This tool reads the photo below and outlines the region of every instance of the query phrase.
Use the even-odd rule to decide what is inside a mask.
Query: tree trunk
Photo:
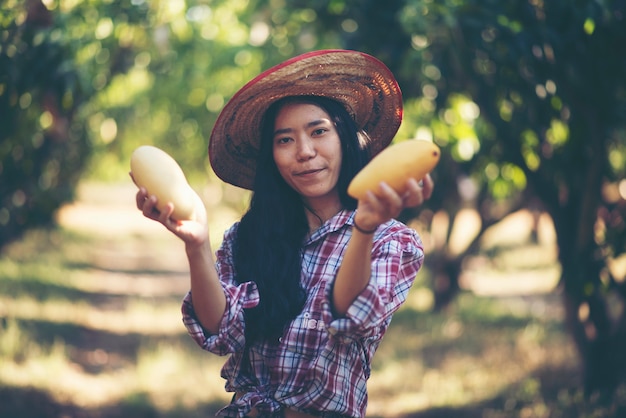
[[[562,266],[573,266],[569,268],[564,268],[561,280],[564,284],[563,289],[563,300],[566,316],[566,324],[580,355],[584,389],[586,396],[597,396],[604,401],[610,401],[615,391],[626,376],[626,325],[626,318],[624,308],[619,316],[612,317],[609,298],[619,298],[622,307],[626,300],[619,293],[607,290],[602,287],[599,279],[595,280],[596,286],[591,285],[590,277],[599,278],[602,273],[592,259],[579,257],[578,260],[562,260]],[[583,283],[582,287],[575,285]]]
[[[600,191],[602,186],[603,170],[606,154],[602,129],[574,129],[572,140],[588,146],[586,157],[578,172],[568,180],[561,206],[552,208],[559,250],[559,260],[562,267],[561,279],[566,317],[566,323],[580,356],[583,375],[583,387],[587,396],[597,396],[604,401],[611,400],[617,388],[626,376],[626,329],[624,325],[625,301],[624,295],[611,279],[607,264],[607,257],[603,239],[596,237],[595,227],[598,220],[598,211],[602,202]],[[596,132],[591,141],[584,142],[579,136],[581,132]],[[588,117],[586,127],[598,128],[599,124],[595,123],[593,117]],[[621,313],[613,314],[617,305],[621,306]]]

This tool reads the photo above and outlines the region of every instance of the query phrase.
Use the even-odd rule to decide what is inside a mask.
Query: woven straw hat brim
[[[342,103],[357,123],[370,137],[370,151],[373,156],[386,147],[393,139],[401,123],[403,110],[401,91],[392,73],[380,60],[361,52],[346,50],[323,50],[308,53],[295,57],[265,71],[242,87],[224,107],[215,124],[209,142],[209,159],[214,172],[225,182],[247,189],[253,189],[257,158],[259,150],[261,126],[264,114],[270,105],[280,99],[291,96],[321,96],[334,99]]]

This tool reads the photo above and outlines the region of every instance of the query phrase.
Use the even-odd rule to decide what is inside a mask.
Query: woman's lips
[[[295,176],[300,177],[306,177],[314,175],[324,170],[322,169],[324,168],[318,168],[320,169],[315,169],[305,170],[294,173]]]

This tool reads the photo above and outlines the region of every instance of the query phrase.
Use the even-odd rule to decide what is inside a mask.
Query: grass
[[[218,375],[222,359],[203,352],[192,343],[185,333],[180,320],[180,301],[183,295],[183,272],[144,270],[106,271],[90,260],[100,249],[98,239],[60,230],[56,231],[35,231],[8,249],[0,261],[0,416],[55,417],[61,412],[67,416],[135,416],[138,408],[146,416],[205,416],[205,412],[212,412],[227,399]],[[46,401],[28,402],[28,398],[42,398]],[[109,249],[113,242],[104,244]]]
[[[32,231],[0,255],[0,416],[26,418],[79,417],[96,418],[141,417],[167,418],[211,416],[228,401],[219,372],[224,359],[202,351],[187,336],[180,319],[180,302],[188,286],[185,266],[176,243],[163,231],[135,229],[126,234],[106,234],[65,227],[57,229]],[[611,408],[585,402],[579,390],[580,375],[573,346],[563,327],[559,297],[553,293],[493,294],[465,291],[444,312],[428,312],[432,297],[426,284],[429,273],[426,267],[420,274],[406,304],[398,311],[373,363],[368,413],[369,417],[597,417],[624,416],[626,409],[626,388],[622,388]],[[536,255],[551,253],[524,246],[506,245],[483,255],[467,266],[469,276],[483,272],[494,280],[497,271],[509,273],[553,271],[554,265]],[[528,255],[540,265],[522,266],[518,261]]]

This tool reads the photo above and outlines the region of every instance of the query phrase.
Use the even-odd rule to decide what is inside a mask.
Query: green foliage
[[[223,24],[216,33],[210,33],[211,25],[196,24],[196,19],[202,16],[168,2],[150,4],[140,1],[65,2],[29,0],[25,3],[10,1],[3,7],[0,32],[0,172],[3,180],[0,187],[0,247],[18,237],[28,228],[51,223],[56,209],[73,198],[74,188],[85,170],[106,179],[127,173],[129,153],[141,143],[154,143],[173,152],[182,163],[196,169],[203,166],[206,146],[203,137],[208,135],[204,94],[215,112],[223,103],[223,95],[205,77],[215,65],[225,67],[217,56],[212,56],[213,42],[191,42],[208,37],[223,38],[242,66],[251,59],[232,51],[234,11],[232,1],[224,11],[217,10],[215,20]],[[220,83],[231,92],[249,75],[228,73],[224,76],[231,83]],[[220,59],[228,59],[228,53],[221,51]]]
[[[3,11],[0,29],[0,155],[0,247],[19,236],[27,228],[50,223],[55,209],[70,199],[90,148],[81,123],[75,123],[73,117],[85,95],[79,76],[72,64],[72,51],[58,30],[50,30],[47,11],[31,7],[27,12],[9,1],[9,7]]]
[[[584,168],[589,157],[589,141],[599,141],[599,154],[607,147],[617,146],[623,151],[624,112],[626,97],[623,74],[625,69],[624,54],[618,40],[626,38],[622,4],[610,1],[603,8],[597,1],[581,2],[577,7],[568,2],[529,3],[477,1],[448,2],[435,6],[429,1],[409,1],[402,16],[402,23],[417,41],[410,56],[424,69],[436,66],[435,77],[424,77],[421,86],[432,85],[434,89],[433,97],[438,108],[449,106],[450,97],[462,92],[480,107],[481,117],[492,127],[480,135],[484,150],[493,159],[506,160],[518,165],[527,175],[536,177],[537,192],[546,203],[552,203],[560,188],[574,189],[586,172],[577,169],[576,164]],[[614,170],[604,161],[606,181],[614,181],[624,175],[624,166]],[[594,32],[589,34],[589,22],[593,22]],[[575,176],[563,175],[568,170]],[[532,145],[526,140],[533,137]]]
[[[407,31],[413,34],[414,47],[408,54],[423,72],[421,88],[431,99],[440,116],[437,123],[455,127],[458,123],[448,115],[459,93],[478,106],[483,129],[477,132],[481,142],[478,151],[461,170],[478,182],[477,187],[497,199],[518,200],[522,206],[540,204],[554,219],[558,239],[559,259],[563,268],[562,280],[567,298],[567,316],[582,354],[586,371],[585,384],[589,391],[611,392],[626,369],[623,363],[611,361],[613,347],[626,347],[625,314],[610,318],[611,298],[617,297],[623,305],[626,290],[622,280],[610,273],[607,257],[625,254],[626,210],[623,179],[626,167],[617,163],[626,149],[626,51],[621,46],[626,40],[626,5],[619,1],[502,2],[482,0],[440,2],[437,6],[430,1],[407,1],[401,20]],[[488,216],[489,201],[483,198],[476,203],[485,220]],[[580,319],[578,312],[580,306],[592,306],[593,315]],[[593,330],[599,334],[585,333],[584,328]]]

